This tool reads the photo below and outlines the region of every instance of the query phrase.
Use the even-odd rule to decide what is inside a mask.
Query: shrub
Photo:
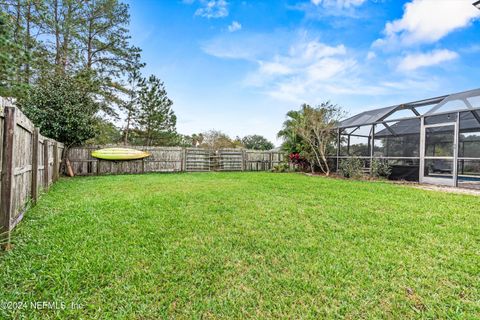
[[[289,163],[285,162],[281,162],[273,167],[272,171],[275,172],[280,173],[287,172],[291,171]]]
[[[309,167],[310,169],[310,164],[306,157],[302,155],[299,153],[290,153],[289,156],[289,162],[295,166],[295,168],[302,171],[307,171]]]
[[[391,172],[391,167],[388,163],[387,161],[382,161],[377,159],[373,159],[371,166],[371,173],[372,177],[378,178],[380,177],[387,178],[390,176]]]
[[[38,127],[43,135],[63,143],[68,147],[75,144],[79,144],[96,136],[96,125],[98,120],[95,116],[100,109],[100,104],[95,100],[91,85],[81,77],[73,76],[65,74],[55,74],[53,73],[44,75],[37,84],[31,87],[26,97],[19,101],[19,106],[27,117]]]
[[[358,158],[353,157],[353,158],[344,159],[344,160],[340,162],[339,169],[339,171],[342,176],[346,178],[359,178],[364,175],[363,174],[363,168],[364,166],[362,161]]]

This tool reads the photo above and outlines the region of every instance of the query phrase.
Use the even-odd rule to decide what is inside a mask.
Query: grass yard
[[[431,192],[387,183],[355,182],[292,174],[254,173],[200,173],[196,174],[157,174],[63,179],[31,209],[13,235],[14,249],[0,256],[0,318],[120,318],[129,319],[188,318],[386,318],[457,318],[472,319],[480,317],[480,197]],[[36,310],[29,302],[56,302],[57,306]],[[24,303],[13,308],[12,302]]]

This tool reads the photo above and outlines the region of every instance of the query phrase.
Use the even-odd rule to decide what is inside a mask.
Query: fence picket
[[[44,190],[47,190],[49,187],[49,176],[50,172],[49,167],[49,140],[45,138],[44,141],[44,152],[43,156],[44,170],[43,180]]]
[[[1,165],[0,220],[0,243],[4,249],[10,247],[10,231],[21,221],[29,203],[35,204],[38,198],[39,182],[46,190],[50,184],[49,151],[49,144],[46,138],[40,138],[40,132],[25,115],[8,100],[0,97],[0,124],[3,128],[0,139],[2,153],[1,158]],[[62,144],[55,141],[57,148],[57,165],[51,173],[58,180],[60,156],[58,152],[64,148]],[[43,150],[39,147],[43,144]]]
[[[2,170],[0,216],[1,237],[2,236],[1,242],[4,248],[8,248],[10,241],[11,222],[13,213],[14,205],[13,201],[14,189],[14,143],[16,123],[16,109],[13,107],[4,107],[4,114],[3,148],[2,153]]]
[[[33,133],[32,142],[32,172],[31,191],[31,195],[32,201],[34,204],[37,202],[38,196],[38,182],[39,160],[39,129],[35,128]]]

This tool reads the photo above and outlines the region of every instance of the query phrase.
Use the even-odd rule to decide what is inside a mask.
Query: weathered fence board
[[[247,171],[264,171],[273,169],[273,167],[283,161],[284,157],[283,153],[275,152],[271,152],[267,153],[260,151],[251,150],[247,150],[246,153],[245,163]]]
[[[14,136],[14,153],[13,157],[14,171],[14,193],[13,200],[14,202],[12,212],[13,226],[17,224],[22,218],[24,206],[28,201],[31,194],[33,152],[32,151],[33,147],[32,142],[33,130],[34,128],[32,123],[22,114],[18,110],[12,109],[15,110],[16,116],[16,126]]]
[[[208,149],[196,148],[187,148],[185,154],[185,171],[191,172],[200,171],[200,172],[205,171],[210,171],[213,169],[212,162],[212,151]]]
[[[0,156],[1,166],[0,201],[0,234],[2,238],[0,242],[4,244],[9,242],[10,231],[18,224],[30,202],[35,202],[40,191],[45,188],[59,177],[59,164],[61,160],[61,153],[56,156],[56,165],[53,160],[53,153],[47,145],[47,139],[40,135],[39,131],[27,117],[8,100],[0,97],[1,112],[0,117]],[[52,157],[51,169],[45,166],[45,158]],[[63,144],[55,142],[60,153],[64,148]]]
[[[2,243],[10,244],[10,230],[12,214],[14,211],[14,201],[13,197],[14,193],[14,136],[16,124],[16,116],[15,109],[10,107],[4,108],[3,123],[2,160],[2,170],[1,191],[0,216]]]
[[[214,150],[202,148],[158,147],[150,147],[136,146],[132,148],[149,152],[152,155],[142,160],[122,161],[109,161],[96,159],[91,156],[92,151],[106,147],[107,146],[87,146],[83,147],[77,147],[69,149],[68,157],[75,175],[92,175],[132,173],[163,172],[179,172],[181,171],[192,172],[225,171],[268,171],[283,160],[283,154],[279,152],[267,151],[259,151],[240,149],[226,149]]]
[[[217,170],[222,171],[244,171],[244,155],[245,151],[242,149],[221,149],[217,151],[216,156]]]

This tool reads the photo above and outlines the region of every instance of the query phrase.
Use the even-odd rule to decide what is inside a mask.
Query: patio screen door
[[[457,167],[456,162],[456,148],[458,139],[457,134],[457,122],[443,123],[438,124],[424,125],[422,131],[422,156],[420,170],[420,182],[425,183],[444,185],[451,186],[455,186],[456,182]]]

